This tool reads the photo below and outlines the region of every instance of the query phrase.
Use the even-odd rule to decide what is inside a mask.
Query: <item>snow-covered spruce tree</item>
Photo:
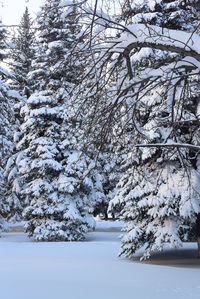
[[[99,127],[96,131],[95,115],[99,115],[94,104],[98,98],[103,100],[101,107],[102,109],[106,101],[106,88],[107,84],[106,71],[103,69],[102,76],[98,84],[103,88],[93,91],[93,84],[98,75],[98,65],[95,61],[101,61],[101,53],[96,56],[90,47],[91,29],[91,23],[92,16],[87,14],[87,10],[90,11],[90,3],[88,8],[84,9],[83,17],[82,21],[84,25],[84,32],[82,40],[75,49],[75,53],[81,54],[80,60],[85,67],[83,69],[82,75],[80,83],[73,94],[73,103],[75,102],[78,107],[77,113],[81,119],[81,123],[83,134],[81,143],[83,144],[84,153],[90,161],[90,165],[87,179],[90,186],[90,191],[88,195],[90,206],[90,211],[95,216],[100,214],[107,219],[108,215],[107,209],[110,199],[114,196],[116,183],[119,179],[119,173],[117,170],[117,158],[113,150],[112,141],[105,138],[106,132],[101,132],[99,135]],[[92,30],[92,34],[97,44],[102,42],[101,30],[101,21],[99,27]],[[98,126],[101,127],[101,115],[98,121]]]
[[[6,31],[4,27],[0,21],[0,64],[1,62],[0,71],[0,215],[6,216],[9,208],[7,203],[5,199],[6,195],[5,196],[6,190],[6,184],[4,176],[4,171],[6,164],[7,160],[12,152],[13,145],[12,141],[13,131],[13,124],[14,120],[13,105],[12,99],[10,97],[12,93],[9,88],[6,82],[11,76],[4,68],[2,64],[3,61],[6,57],[6,52],[7,48],[6,43]]]
[[[4,173],[4,177],[6,182],[6,194],[5,198],[4,203],[7,207],[7,214],[6,219],[11,222],[21,221],[22,217],[22,213],[24,205],[23,201],[21,200],[20,195],[21,186],[19,172],[17,163],[19,159],[23,153],[15,148],[20,138],[21,133],[20,132],[20,124],[22,124],[23,120],[22,116],[20,114],[20,109],[24,104],[26,100],[26,96],[22,96],[19,90],[10,89],[8,93],[9,97],[13,104],[13,123],[12,144],[13,142],[12,152],[9,157],[7,161]],[[12,79],[8,81],[12,82],[9,86],[13,89],[13,81],[15,80],[14,74],[12,72]]]
[[[12,151],[9,156],[4,170],[4,177],[6,184],[5,194],[4,201],[4,206],[8,208],[6,208],[6,220],[13,222],[20,221],[22,217],[23,204],[20,198],[20,181],[17,163],[18,159],[18,155],[20,157],[22,153],[17,151],[16,145],[19,140],[20,136],[19,127],[22,120],[20,113],[20,107],[24,104],[25,97],[20,95],[20,92],[17,90],[9,89],[8,94],[9,98],[12,103],[13,110],[12,133],[11,137],[12,139]],[[9,80],[10,82],[14,80],[13,73],[12,78]],[[12,84],[8,86],[13,88]]]
[[[12,137],[13,133],[12,126],[14,117],[13,112],[13,106],[8,96],[8,92],[9,90],[4,80],[5,76],[7,77],[7,72],[2,69],[4,68],[0,67],[0,123],[0,214],[6,217],[9,209],[9,207],[6,201],[6,195],[5,197],[6,189],[6,183],[4,175],[4,172],[7,160],[12,152],[13,143],[12,142]]]
[[[146,0],[139,1],[141,0],[132,1],[134,0],[121,0],[121,10],[118,19],[126,24],[141,23],[145,23],[153,25],[157,25],[161,27],[173,29],[184,29],[185,25],[192,30],[194,27],[194,21],[198,25],[195,15],[199,7],[198,0],[191,1],[189,0],[156,0],[152,1]],[[190,10],[190,14],[188,13]]]
[[[27,97],[31,95],[30,85],[28,81],[28,73],[30,72],[32,57],[33,59],[33,42],[34,36],[32,26],[32,21],[28,12],[28,8],[26,8],[20,23],[19,28],[12,39],[10,53],[9,62],[12,74],[12,80],[9,80],[9,86],[13,90],[9,92],[14,104],[14,111],[15,119],[13,144],[14,144],[12,156],[9,159],[7,163],[5,175],[7,181],[6,194],[6,200],[8,208],[7,215],[7,220],[12,221],[19,221],[22,217],[22,213],[24,205],[20,197],[20,192],[21,186],[17,162],[22,153],[16,150],[16,144],[19,140],[20,136],[19,127],[23,120],[20,114],[20,110],[26,101]]]
[[[125,139],[129,149],[137,148],[129,154],[126,165],[127,171],[118,186],[119,190],[115,200],[117,204],[125,204],[121,215],[125,222],[125,232],[122,242],[122,249],[121,253],[131,257],[139,247],[146,245],[146,251],[143,257],[148,257],[151,251],[163,248],[164,244],[168,243],[172,246],[180,246],[183,239],[187,239],[187,235],[197,218],[197,228],[200,209],[199,205],[198,186],[199,177],[198,168],[199,131],[198,124],[199,87],[198,54],[192,49],[184,49],[187,43],[198,45],[199,36],[191,34],[197,27],[199,20],[198,6],[192,5],[188,2],[176,1],[145,1],[141,2],[129,1],[131,5],[131,23],[122,19],[122,23],[115,23],[101,12],[97,12],[92,27],[105,26],[104,34],[108,36],[108,43],[104,42],[102,46],[96,45],[94,38],[91,43],[94,50],[103,52],[101,58],[96,60],[96,67],[99,73],[91,82],[90,94],[85,96],[96,112],[93,116],[94,130],[98,136],[102,131],[113,135],[113,128],[118,127],[119,115],[125,119],[121,132],[121,140]],[[101,98],[97,98],[93,105],[90,101],[91,95],[102,89],[101,79],[105,69],[107,81],[111,88],[107,88],[107,101]],[[113,26],[111,33],[106,29]],[[173,44],[174,39],[181,42]],[[118,34],[112,37],[112,32]]]
[[[18,90],[20,94],[29,97],[31,93],[30,87],[30,83],[28,81],[28,74],[31,70],[31,66],[32,60],[34,56],[34,37],[33,22],[29,14],[27,6],[23,15],[17,31],[12,39],[10,54],[11,55],[10,59],[11,69],[14,75],[15,79],[12,83],[13,89]]]
[[[31,95],[22,111],[25,117],[25,121],[21,128],[24,135],[18,146],[19,149],[24,148],[24,155],[19,164],[19,168],[22,181],[26,184],[22,192],[25,199],[29,204],[24,212],[24,217],[27,221],[26,226],[26,231],[38,241],[67,241],[82,240],[88,228],[88,224],[85,217],[84,204],[79,188],[79,183],[77,179],[73,177],[73,170],[68,163],[69,169],[67,174],[66,168],[63,172],[62,157],[62,153],[60,149],[60,132],[63,121],[63,111],[62,106],[59,106],[53,93],[49,93],[41,92],[42,93]],[[70,156],[72,164],[73,156]]]
[[[89,226],[89,222],[86,211],[87,203],[86,205],[87,198],[83,186],[83,173],[87,167],[84,159],[78,158],[80,154],[77,144],[77,138],[72,115],[70,102],[71,96],[70,92],[77,80],[79,75],[75,66],[72,73],[69,68],[70,64],[69,55],[74,42],[76,42],[76,35],[79,31],[79,26],[76,22],[76,16],[73,9],[60,7],[60,1],[45,1],[38,19],[38,29],[37,36],[39,36],[38,43],[39,54],[35,59],[33,64],[34,70],[29,73],[29,78],[35,80],[36,84],[34,88],[38,88],[39,91],[34,94],[27,100],[27,105],[21,110],[25,117],[24,122],[21,127],[21,131],[23,136],[18,145],[18,150],[24,150],[24,155],[19,164],[19,169],[23,187],[22,193],[27,203],[27,207],[24,212],[24,218],[27,222],[26,227],[26,231],[37,240],[58,241],[68,241],[83,240]]]
[[[72,59],[71,52],[74,46],[79,41],[78,35],[81,29],[78,20],[78,15],[76,11],[76,4],[72,5],[62,6],[62,0],[52,0],[50,1],[45,1],[41,9],[41,11],[36,21],[37,33],[37,50],[32,65],[33,70],[29,74],[29,79],[33,82],[33,89],[38,90],[44,90],[48,87],[55,91],[62,87],[71,89],[71,83],[78,83],[79,73],[80,72],[78,62]]]
[[[8,95],[8,87],[5,83],[5,82],[9,77],[9,73],[3,68],[2,63],[6,56],[5,51],[7,49],[6,44],[6,31],[1,22],[0,23],[0,60],[1,64],[0,68],[1,92],[0,97],[1,95],[1,107],[0,118],[1,122],[0,131],[0,141],[1,139],[0,154],[1,158],[0,159],[1,163],[1,167],[4,167],[6,160],[7,157],[9,156],[12,145],[11,141],[10,130],[9,131],[10,125],[10,121],[12,118],[12,113],[11,103],[9,102]]]
[[[149,257],[152,251],[163,249],[164,244],[168,243],[172,247],[180,247],[183,240],[188,240],[188,235],[195,223],[199,208],[199,200],[197,196],[197,185],[198,175],[193,168],[192,153],[185,149],[164,149],[155,147],[133,151],[131,155],[133,161],[125,165],[130,167],[128,181],[126,173],[122,179],[120,188],[116,198],[116,203],[123,201],[125,196],[125,206],[122,213],[125,220],[125,234],[122,240],[122,252],[130,257],[134,254],[136,250],[145,244],[145,252],[143,257]],[[138,114],[136,118],[139,130],[144,134],[138,141],[142,143],[171,143],[175,142],[196,143],[192,136],[196,139],[198,135],[197,131],[179,127],[178,132],[172,123],[196,118],[197,106],[193,111],[187,106],[186,102],[193,102],[194,106],[199,94],[198,85],[199,79],[194,77],[186,80],[181,72],[177,79],[177,73],[170,72],[166,74],[167,84],[162,84],[162,80],[152,83],[150,89],[145,89],[146,94],[140,93],[141,101],[137,106]],[[197,28],[198,18],[198,12],[191,7],[186,6],[181,2],[171,1],[155,3],[154,9],[149,1],[144,1],[144,7],[138,6],[134,2],[132,6],[132,22],[139,22],[171,29],[186,30],[191,33]],[[139,76],[141,75],[145,66],[151,69],[156,69],[162,66],[181,59],[181,56],[158,50],[143,50],[142,55],[136,63],[136,69],[141,71]],[[168,77],[171,76],[172,82]],[[173,126],[169,125],[170,121]]]
[[[88,152],[84,152],[78,144],[81,143],[81,134],[78,127],[73,128],[73,119],[76,115],[71,112],[71,93],[81,80],[84,64],[85,54],[88,58],[88,53],[86,53],[86,48],[88,51],[88,45],[83,50],[82,45],[83,34],[80,31],[81,27],[79,24],[79,15],[76,1],[72,1],[71,5],[67,6],[60,1],[52,1],[45,4],[38,20],[39,38],[39,43],[41,51],[45,56],[41,55],[37,57],[34,62],[34,70],[30,73],[30,77],[38,76],[36,80],[40,79],[39,88],[41,89],[49,88],[54,91],[59,101],[63,102],[66,113],[64,122],[62,128],[61,144],[64,157],[62,163],[65,167],[65,175],[68,176],[69,162],[68,156],[74,152],[76,157],[78,149],[81,162],[84,159],[88,162],[84,165],[89,165],[86,169],[82,169],[82,181],[85,181],[85,172],[87,168],[91,168],[91,165],[96,165],[93,161],[94,157]],[[88,200],[91,212],[96,204],[108,203],[102,185],[99,183],[103,181],[102,167],[98,161],[97,163],[101,169],[101,174],[97,173],[96,166],[87,174],[91,178],[90,187],[86,186]],[[68,144],[71,134],[77,140]],[[73,167],[76,169],[75,163],[80,163],[75,159]],[[81,118],[77,123],[82,123]],[[79,172],[78,180],[81,180]],[[89,197],[88,190],[91,190]],[[42,64],[42,70],[40,67]],[[78,137],[79,132],[80,136]]]
[[[109,199],[114,188],[116,179],[114,171],[115,169],[115,165],[112,153],[105,152],[105,148],[99,152],[97,152],[95,147],[87,142],[88,140],[85,135],[85,125],[84,121],[85,117],[79,113],[77,118],[76,108],[72,113],[69,119],[70,106],[64,110],[68,112],[68,121],[67,121],[63,131],[64,136],[62,144],[62,150],[66,159],[62,159],[67,171],[66,172],[72,173],[72,168],[74,169],[73,176],[79,180],[80,189],[85,195],[87,199],[85,202],[89,212],[95,216],[100,215],[100,214],[107,219],[107,210]],[[84,114],[87,114],[86,110]]]
[[[107,208],[108,208],[109,197],[108,195],[111,188],[110,180],[111,174],[111,169],[110,171],[111,166],[108,162],[109,159],[105,160],[105,156],[102,152],[97,156],[89,151],[86,152],[88,153],[84,153],[87,161],[87,171],[85,171],[86,174],[83,182],[86,187],[87,193],[88,203],[88,207],[90,212],[93,216],[97,216],[101,215],[104,219],[108,218]],[[110,178],[109,176],[110,173]]]

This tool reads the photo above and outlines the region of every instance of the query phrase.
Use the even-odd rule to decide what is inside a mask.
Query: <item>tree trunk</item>
[[[105,220],[108,220],[108,215],[106,210],[104,213]]]
[[[200,258],[200,212],[198,215],[197,213],[196,226],[196,234],[197,238],[198,252],[198,258]]]

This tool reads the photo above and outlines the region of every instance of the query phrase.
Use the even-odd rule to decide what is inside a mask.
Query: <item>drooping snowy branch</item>
[[[200,151],[200,146],[196,145],[189,144],[183,143],[178,143],[172,142],[170,143],[157,143],[151,144],[153,143],[145,144],[136,144],[135,147],[138,148],[136,147],[143,148],[154,148],[152,147],[159,148],[163,147],[172,148],[186,148],[191,150]]]
[[[144,24],[132,24],[126,28],[125,32],[121,34],[120,38],[116,39],[111,42],[116,45],[109,50],[112,52],[129,52],[133,49],[139,47],[147,47],[161,50],[166,51],[174,52],[182,55],[183,56],[190,56],[200,61],[200,37],[198,34],[163,28],[156,26]],[[110,43],[105,45],[105,49],[110,48],[111,44]]]

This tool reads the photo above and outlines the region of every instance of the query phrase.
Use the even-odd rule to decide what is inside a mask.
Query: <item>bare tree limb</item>
[[[200,151],[200,146],[194,145],[183,143],[184,144],[178,143],[157,143],[153,144],[138,144],[134,145],[134,147],[139,148],[152,148],[154,147],[159,148],[163,147],[176,148],[185,148],[197,151]]]

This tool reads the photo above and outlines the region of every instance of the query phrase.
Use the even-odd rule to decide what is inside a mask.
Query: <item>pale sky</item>
[[[43,0],[0,0],[0,16],[2,19],[3,24],[10,25],[15,25],[19,24],[20,21],[26,6],[28,7],[33,18],[40,9],[41,3],[42,5]],[[2,8],[2,4],[3,2],[3,6]]]

